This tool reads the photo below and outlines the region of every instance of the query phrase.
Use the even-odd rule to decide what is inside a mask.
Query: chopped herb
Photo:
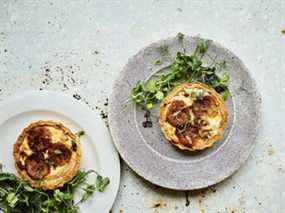
[[[9,207],[14,208],[16,204],[18,201],[18,199],[15,193],[10,192],[10,194],[9,192],[6,198],[7,204],[8,202]]]
[[[158,100],[162,100],[164,97],[164,93],[160,91],[156,91],[158,92],[155,94],[156,99]]]
[[[162,56],[165,56],[170,54],[168,45],[165,44],[161,45],[159,48],[158,46],[158,50]]]
[[[104,178],[92,170],[87,171],[79,171],[73,179],[65,184],[62,188],[57,189],[53,191],[44,191],[40,189],[33,188],[25,182],[13,174],[10,173],[0,172],[0,211],[6,213],[14,213],[18,212],[33,213],[41,213],[39,212],[47,213],[51,212],[58,213],[79,213],[79,204],[84,202],[96,192],[103,192],[110,182],[109,178]],[[74,200],[74,195],[75,189],[80,187],[84,191],[83,195],[79,202],[75,203]],[[87,183],[87,176],[91,174],[91,173],[95,173],[97,175],[96,179],[94,183]]]
[[[171,89],[180,84],[186,82],[202,82],[209,85],[214,88],[217,92],[221,94],[225,101],[229,96],[228,84],[229,80],[229,75],[226,71],[226,62],[217,63],[212,57],[207,54],[207,51],[210,45],[210,41],[208,40],[199,39],[195,50],[192,55],[187,55],[186,53],[178,52],[173,63],[172,64],[169,71],[165,73],[155,75],[154,77],[147,81],[141,81],[137,82],[136,86],[132,89],[131,94],[131,100],[135,103],[141,106],[143,109],[148,110],[154,107],[155,104],[160,102],[167,94]],[[212,66],[204,66],[202,60],[202,59],[206,54],[213,62]],[[178,34],[178,38],[183,38],[184,34]]]
[[[179,32],[177,35],[177,36],[179,40],[183,40],[185,35],[183,33]]]
[[[197,42],[197,47],[196,47],[194,55],[195,54],[196,54],[200,55],[200,59],[202,58],[207,51],[210,45],[210,41],[209,40],[199,39],[198,44]]]
[[[184,39],[185,35],[183,33],[179,32],[177,35],[178,39],[181,44],[184,54],[186,51],[184,44]]]
[[[188,88],[184,90],[186,91],[185,92],[189,94],[189,95],[193,97],[201,100],[202,98],[203,100],[204,94],[205,91],[203,89],[197,88]]]
[[[162,65],[161,60],[158,59],[154,61],[154,64],[157,65],[161,65],[161,63]]]
[[[221,93],[223,100],[227,100],[229,98],[230,94],[229,90],[227,88],[225,91],[221,92]]]
[[[82,131],[77,132],[76,134],[79,138],[84,135],[85,135],[85,132],[81,130]]]
[[[84,193],[80,201],[80,203],[84,202],[96,192],[96,191],[103,192],[107,186],[108,186],[110,182],[109,178],[105,177],[104,179],[102,176],[98,175],[97,176],[95,183],[96,184],[86,184],[86,187],[82,190],[84,190]]]
[[[97,191],[103,192],[107,186],[107,184],[108,186],[110,182],[109,178],[104,177],[106,178],[101,177],[103,176],[97,175],[96,183],[95,184],[95,188],[99,190]]]

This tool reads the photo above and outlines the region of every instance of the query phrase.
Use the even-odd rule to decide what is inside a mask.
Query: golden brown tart
[[[62,186],[74,177],[80,167],[81,151],[79,138],[61,123],[52,121],[38,121],[33,123],[32,123],[22,131],[14,145],[14,149],[13,154],[16,168],[21,177],[28,182],[34,187],[46,190],[52,190]]]
[[[228,117],[228,110],[220,95],[212,88],[202,83],[185,83],[173,89],[160,105],[160,120],[159,120],[161,128],[167,140],[180,149],[193,151],[198,150],[202,150],[213,145],[214,143],[222,138]]]

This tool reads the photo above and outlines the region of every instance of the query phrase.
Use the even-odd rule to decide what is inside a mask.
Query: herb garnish
[[[154,64],[157,65],[161,65],[161,63],[162,65],[161,60],[158,59],[154,61]]]
[[[77,213],[79,209],[79,204],[84,202],[97,191],[103,192],[109,183],[109,178],[104,178],[98,174],[93,170],[87,171],[79,171],[73,179],[65,184],[62,188],[57,189],[53,191],[45,191],[38,189],[33,188],[27,183],[22,180],[13,174],[0,171],[0,211],[3,211],[5,213],[20,213],[24,212],[29,213],[37,213],[41,212],[46,213],[52,212],[57,213]],[[76,204],[74,201],[74,193],[75,189],[80,187],[84,192],[82,197]],[[87,176],[91,174],[91,173],[95,173],[97,175],[95,183],[87,183]]]
[[[220,93],[224,100],[227,100],[229,93],[228,87],[229,77],[228,72],[225,71],[225,62],[220,63],[216,62],[215,58],[211,57],[207,52],[210,45],[210,41],[208,40],[200,39],[197,44],[196,48],[193,54],[189,55],[184,52],[177,52],[175,59],[171,66],[169,71],[161,74],[157,74],[152,78],[150,80],[137,82],[136,86],[132,89],[131,94],[131,98],[133,102],[141,106],[143,109],[148,110],[152,108],[155,104],[160,102],[167,94],[172,88],[182,83],[187,82],[202,82],[209,85],[215,89],[219,93]],[[205,56],[209,57],[213,63],[209,66],[204,66],[202,60],[202,59]],[[184,36],[182,33],[178,33],[178,39],[183,43]],[[160,48],[160,50],[164,55],[168,50],[166,51],[165,45]],[[184,50],[184,46],[182,49]]]
[[[79,138],[84,135],[85,135],[85,132],[81,130],[82,131],[77,132],[76,134]]]

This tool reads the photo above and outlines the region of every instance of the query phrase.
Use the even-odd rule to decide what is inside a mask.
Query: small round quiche
[[[33,187],[40,188],[44,190],[52,190],[61,187],[75,176],[80,166],[81,154],[81,150],[79,137],[74,134],[60,122],[39,120],[41,121],[34,122],[24,129],[18,137],[14,147],[13,154],[17,171],[24,180],[30,183]]]
[[[214,143],[222,138],[228,118],[228,111],[226,106],[220,95],[212,88],[205,84],[197,82],[193,83],[184,83],[174,88],[162,102],[160,106],[160,116],[159,120],[160,126],[167,140],[174,145],[183,150],[191,150],[189,151],[202,150],[212,146]]]

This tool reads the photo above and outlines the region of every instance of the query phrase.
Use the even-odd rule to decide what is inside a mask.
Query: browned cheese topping
[[[176,134],[179,140],[179,143],[183,144],[184,146],[193,147],[197,141],[197,139],[206,138],[211,136],[210,131],[206,131],[203,127],[207,126],[208,124],[207,120],[203,119],[203,115],[207,115],[210,109],[215,105],[215,101],[213,100],[211,96],[203,96],[205,97],[195,99],[192,105],[187,107],[183,100],[174,100],[169,107],[166,120],[171,125],[176,128]]]
[[[24,166],[21,162],[17,162],[17,167],[21,170],[25,169],[30,178],[34,180],[40,180],[47,176],[50,172],[52,166],[53,167],[62,166],[66,164],[70,161],[72,155],[72,151],[65,145],[60,143],[52,143],[51,133],[48,128],[44,127],[36,127],[28,131],[27,141],[29,148],[34,152],[29,156],[24,152],[20,152],[20,156],[24,158]]]

